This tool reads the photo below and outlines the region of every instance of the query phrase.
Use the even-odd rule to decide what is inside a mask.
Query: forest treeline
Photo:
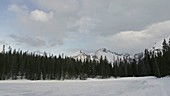
[[[9,47],[7,51],[5,50],[5,46],[3,46],[3,50],[0,54],[0,80],[4,80],[11,79],[15,80],[16,79],[40,80],[54,80],[75,79],[79,79],[84,80],[87,78],[99,78],[120,77],[129,77],[136,76],[134,77],[145,76],[150,76],[163,77],[169,75],[170,75],[170,39],[168,43],[165,39],[162,45],[162,49],[160,50],[154,50],[150,51],[146,49],[145,50],[142,56],[138,56],[138,58],[130,59],[125,58],[122,60],[115,61],[113,64],[108,63],[106,57],[102,57],[101,56],[100,61],[90,60],[86,60],[83,62],[80,60],[76,60],[72,58],[68,57],[64,57],[60,55],[58,56],[47,56],[47,54],[41,55],[33,53],[24,52],[21,50],[15,50],[17,49],[11,50],[13,49]]]

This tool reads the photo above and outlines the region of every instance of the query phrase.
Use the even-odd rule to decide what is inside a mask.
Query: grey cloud
[[[109,48],[117,50],[124,52],[132,52],[130,53],[138,52],[142,50],[142,51],[146,48],[152,48],[155,43],[161,41],[165,38],[169,38],[170,36],[170,21],[164,21],[166,22],[162,22],[155,24],[152,25],[143,30],[137,31],[125,31],[118,33],[117,34],[104,37],[99,38],[98,41],[99,44],[108,46]],[[108,43],[105,43],[106,42]]]
[[[98,35],[110,35],[118,33],[122,31],[137,31],[141,30],[150,25],[156,23],[168,20],[170,19],[170,13],[165,10],[170,9],[170,5],[169,7],[170,1],[168,0],[130,0],[124,1],[126,0],[68,0],[51,0],[50,2],[47,0],[29,0],[33,3],[43,10],[43,9],[50,10],[54,11],[54,16],[53,20],[49,21],[48,26],[44,26],[49,30],[45,30],[46,33],[56,29],[55,33],[60,33],[60,34],[64,33],[68,34],[69,31],[75,32],[75,34],[80,31],[81,33],[83,30],[88,31],[89,31]],[[84,21],[84,25],[80,25],[74,26],[71,25],[75,25],[78,23],[76,22],[81,22],[83,17],[92,18],[90,22],[86,20],[87,21]],[[40,24],[34,22],[33,26],[37,25],[37,27],[43,27],[38,25]],[[89,23],[89,26],[85,26],[85,23]],[[90,24],[94,24],[92,26],[96,26],[93,29]],[[72,27],[73,28],[68,28],[67,26],[72,26]],[[34,27],[29,24],[25,26],[29,26]],[[63,40],[64,38],[66,36],[63,36]]]
[[[70,23],[72,23],[72,25],[76,24],[82,20],[78,18],[84,17],[88,17],[93,19],[90,22],[84,21],[85,25],[87,22],[89,26],[82,27],[81,24],[79,26],[75,27],[74,26],[72,27],[72,31],[79,32],[79,28],[80,29],[86,30],[92,34],[90,35],[101,36],[107,36],[111,35],[116,34],[123,31],[138,31],[142,30],[151,25],[157,23],[165,21],[170,20],[170,13],[166,11],[169,9],[170,9],[170,5],[169,7],[170,1],[168,0],[162,0],[164,1],[156,0],[103,0],[80,0],[82,4],[82,5],[78,13],[75,17],[71,17],[75,19]],[[89,24],[94,24],[92,25],[96,27],[93,27]],[[73,21],[76,21],[75,24]]]
[[[46,41],[42,40],[43,39],[33,37],[25,36],[23,37],[12,34],[13,35],[9,35],[9,37],[10,37],[16,41],[16,42],[20,44],[24,44],[34,47],[39,47],[46,46]]]
[[[0,45],[7,45],[9,44],[5,41],[0,41]]]
[[[97,25],[95,32],[98,32],[103,35],[109,35],[117,33],[121,31],[136,31],[141,30],[150,25],[156,23],[168,20],[170,19],[170,13],[169,13],[165,10],[170,9],[169,3],[170,5],[170,1],[168,0],[158,1],[160,0],[126,0],[128,1],[120,0],[113,0],[115,1],[111,1],[108,8],[105,12],[99,14],[102,14],[95,17],[101,20],[101,23]],[[100,12],[99,10],[98,12]]]
[[[77,12],[75,11],[79,10],[80,6],[80,0],[50,0],[50,2],[46,0],[35,0],[37,1],[33,0],[29,0],[33,3],[36,3],[40,8],[45,9],[52,10],[56,12],[56,13],[69,14],[67,13]]]
[[[22,39],[29,45],[33,46],[37,45],[31,44],[32,41],[26,41],[31,38],[33,40],[37,42],[41,42],[39,46],[53,46],[60,45],[58,46],[64,45],[65,40],[69,41],[69,39],[74,39],[78,42],[84,44],[88,42],[90,44],[85,47],[91,48],[92,47],[110,47],[110,50],[114,46],[119,50],[123,51],[125,49],[130,50],[129,46],[123,46],[116,45],[129,40],[133,40],[133,38],[128,37],[131,33],[137,40],[134,44],[135,48],[139,48],[137,42],[138,41],[145,47],[154,42],[152,41],[146,45],[143,39],[149,40],[153,40],[157,41],[156,37],[157,38],[162,38],[167,35],[170,35],[168,32],[170,29],[163,27],[167,30],[160,29],[166,33],[157,32],[156,27],[149,29],[151,31],[143,32],[153,36],[149,37],[142,37],[133,34],[143,33],[140,31],[147,31],[144,29],[148,29],[148,25],[149,26],[162,22],[170,20],[170,12],[167,12],[168,9],[170,9],[170,0],[50,0],[50,2],[47,0],[28,0],[32,3],[37,7],[35,9],[23,7],[19,5],[16,5],[10,10],[16,13],[19,19],[16,23],[19,27],[16,29],[20,29],[24,32],[20,33],[25,36],[30,36],[26,38],[16,37],[21,39],[14,39],[22,43],[23,43]],[[52,13],[51,19],[45,20],[48,22],[38,22],[40,19],[36,15],[36,22],[34,19],[30,19],[30,14],[37,9],[44,13]],[[36,37],[42,37],[43,39],[37,40]],[[129,35],[125,34],[121,35],[123,31],[123,33],[129,32]],[[78,41],[81,37],[82,42]],[[122,36],[121,38],[126,38],[121,40],[120,36]],[[106,37],[110,39],[106,41]],[[86,35],[92,35],[90,36],[84,36]],[[14,35],[12,38],[16,38]],[[94,44],[96,46],[90,46]],[[155,25],[158,27],[159,24]],[[74,47],[79,47],[78,45]],[[102,42],[104,43],[99,43]]]
[[[54,18],[55,15],[56,17],[56,14],[55,13],[53,17],[53,12],[54,11],[46,11],[48,12],[39,9],[31,10],[29,8],[26,10],[20,5],[15,4],[11,4],[8,9],[11,9],[9,10],[16,13],[18,17],[19,17],[17,23],[16,21],[17,27],[17,28],[25,32],[23,32],[18,33],[24,36],[29,36],[29,38],[27,37],[28,39],[32,38],[33,40],[38,42],[39,41],[43,41],[38,39],[35,37],[40,37],[44,39],[45,39],[44,43],[42,42],[42,45],[40,42],[40,46],[45,45],[55,47],[53,46],[59,45],[63,45],[63,42],[64,38],[67,38],[67,35],[65,35],[66,28],[65,24],[66,26],[65,18]],[[29,46],[30,45],[35,46],[36,44],[35,45],[30,42],[27,42]],[[32,17],[32,13],[35,12],[37,13]],[[19,41],[22,39],[16,39]],[[12,36],[13,38],[15,37],[13,36]],[[47,43],[47,44],[43,44],[45,43]],[[20,10],[22,11],[17,11]],[[26,14],[21,14],[24,13]]]

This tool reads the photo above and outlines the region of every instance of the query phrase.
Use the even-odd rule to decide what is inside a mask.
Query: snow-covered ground
[[[0,96],[170,96],[170,78],[168,77],[158,79],[154,77],[141,77],[139,78],[132,77],[128,78],[110,79],[100,80],[102,79],[89,79],[84,81],[76,80],[56,81],[33,81],[23,80],[9,81],[11,80],[4,81],[0,81]]]

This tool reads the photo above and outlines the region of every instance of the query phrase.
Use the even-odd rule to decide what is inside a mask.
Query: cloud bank
[[[82,48],[91,50],[92,49],[97,49],[101,47],[105,47],[119,52],[136,52],[152,46],[156,42],[170,35],[170,28],[168,28],[169,24],[170,17],[170,13],[165,10],[170,9],[170,0],[164,0],[161,1],[157,0],[142,0],[138,1],[134,0],[130,0],[126,1],[122,0],[64,0],[28,0],[29,4],[24,1],[17,1],[8,5],[8,11],[16,15],[17,20],[15,25],[18,32],[17,34],[13,34],[9,38],[13,38],[16,42],[33,47],[46,47],[50,46],[55,47],[59,47],[65,49],[70,49],[68,48],[77,49]]]
[[[140,51],[148,48],[152,48],[154,44],[170,36],[170,21],[164,21],[166,22],[162,22],[155,24],[154,24],[148,27],[143,30],[137,31],[126,31],[118,33],[117,34],[104,37],[98,38],[104,41],[98,43],[106,44],[106,46],[110,46],[110,48],[115,48],[113,49],[118,50],[122,49],[121,51],[126,50],[130,50],[128,51],[132,53],[135,52],[140,52]],[[126,49],[123,49],[124,47]],[[107,42],[109,43],[104,43]],[[99,39],[98,41],[100,41]]]

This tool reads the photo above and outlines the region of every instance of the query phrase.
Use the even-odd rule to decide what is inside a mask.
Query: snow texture
[[[148,50],[162,50],[162,44],[164,40],[163,38],[162,40],[154,44],[154,46]],[[170,37],[170,36],[166,38],[165,39],[168,44]]]
[[[79,80],[75,80],[55,81],[38,81],[20,80],[12,81],[8,80],[4,81],[0,81],[0,96],[170,96],[170,90],[169,92],[170,86],[170,78],[168,77],[158,79],[154,77],[137,77],[139,78],[134,77],[131,77],[127,78],[123,78],[113,79],[115,78],[109,79],[90,79],[83,81]]]
[[[87,53],[80,51],[74,53],[70,56],[76,60],[78,59],[79,60],[83,61],[87,59],[90,60],[94,60],[95,58],[96,61],[100,61],[101,55],[103,58],[103,60],[106,56],[108,62],[112,64],[112,63],[116,61],[123,60],[125,58],[130,58],[130,54],[125,53],[123,54],[119,54],[115,52],[113,52],[109,50],[106,49],[106,48],[103,48],[99,49],[93,53]]]

